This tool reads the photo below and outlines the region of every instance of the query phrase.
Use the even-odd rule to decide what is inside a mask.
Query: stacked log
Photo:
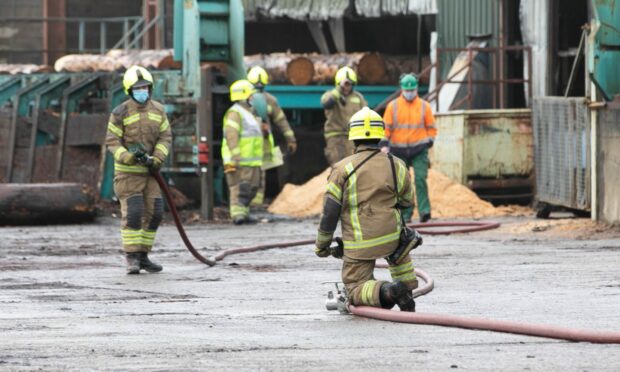
[[[360,84],[397,84],[399,77],[402,73],[419,72],[431,62],[427,56],[423,60],[422,66],[418,66],[418,58],[411,56],[385,56],[378,53],[360,53],[341,53],[328,55],[310,54],[277,53],[246,56],[244,62],[248,69],[255,66],[260,66],[266,69],[270,76],[271,82],[277,84],[307,85],[312,84],[333,84],[335,75],[338,69],[346,65],[357,71]],[[422,82],[427,83],[428,77],[422,77]]]
[[[51,66],[44,65],[26,64],[0,64],[0,74],[28,74],[37,73],[52,72],[53,70]]]
[[[172,50],[111,50],[105,55],[83,54],[74,54],[64,56],[58,59],[54,65],[55,71],[62,72],[89,72],[102,71],[107,72],[118,71],[122,71],[134,65],[139,65],[151,69],[177,69],[181,67],[181,63],[173,61],[173,54]]]

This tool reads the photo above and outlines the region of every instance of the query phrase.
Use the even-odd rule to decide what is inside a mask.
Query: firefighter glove
[[[315,253],[318,257],[322,257],[322,258],[330,256],[331,252],[330,253],[329,247],[323,248],[321,248],[317,246],[315,249]]]
[[[125,152],[124,154],[123,152],[121,159],[120,159],[123,164],[130,165],[135,165],[137,162],[137,160],[134,154],[130,152]]]
[[[152,164],[150,165],[150,169],[153,171],[159,171],[161,168],[163,161],[156,157],[152,157]]]
[[[297,149],[297,145],[295,141],[293,140],[291,140],[287,142],[287,149],[290,154],[294,154],[295,153]]]
[[[224,167],[224,173],[231,173],[236,171],[237,169],[237,167],[233,164],[225,164]]]

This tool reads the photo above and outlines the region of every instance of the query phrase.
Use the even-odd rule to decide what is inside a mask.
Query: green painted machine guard
[[[620,62],[620,11],[616,8],[620,6],[619,1],[615,0],[593,0],[595,18],[592,22],[592,26],[590,36],[590,43],[593,47],[589,48],[588,59],[588,63],[590,76],[596,86],[603,94],[607,101],[612,100],[614,96],[620,92],[620,74],[617,73]]]

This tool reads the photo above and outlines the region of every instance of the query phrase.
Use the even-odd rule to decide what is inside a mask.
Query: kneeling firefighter
[[[115,108],[110,117],[107,129],[106,142],[107,148],[113,155],[115,163],[114,191],[121,204],[121,238],[127,261],[127,274],[139,274],[141,269],[151,272],[159,272],[163,267],[149,260],[148,255],[152,248],[157,229],[162,219],[163,211],[163,202],[160,188],[149,172],[159,170],[169,152],[172,139],[171,129],[163,105],[151,99],[154,79],[147,69],[139,66],[132,66],[124,73],[123,84],[125,92],[130,98]]]
[[[324,199],[324,205],[317,236],[315,253],[321,258],[332,254],[330,246],[339,219],[341,224],[343,253],[342,279],[351,304],[390,308],[397,304],[402,311],[415,311],[415,303],[411,294],[418,284],[409,252],[422,242],[419,235],[404,225],[400,210],[412,206],[412,189],[408,170],[403,161],[381,151],[379,143],[384,137],[384,123],[380,115],[366,107],[352,116],[349,123],[349,138],[355,144],[355,153],[335,164],[328,178],[328,184]],[[393,282],[375,280],[373,273],[377,258],[386,258]]]
[[[229,189],[230,215],[234,224],[240,224],[254,222],[249,216],[249,206],[261,183],[261,168],[263,161],[264,141],[273,141],[268,125],[254,111],[251,105],[252,96],[256,93],[255,87],[247,80],[237,80],[230,87],[230,100],[234,103],[225,113],[223,123],[223,139],[221,151],[226,179]]]

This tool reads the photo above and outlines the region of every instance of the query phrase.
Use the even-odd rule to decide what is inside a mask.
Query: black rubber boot
[[[139,274],[140,272],[140,253],[126,253],[127,269],[127,274]]]
[[[139,265],[140,269],[143,269],[151,273],[158,272],[162,271],[163,267],[160,265],[149,260],[147,252],[140,252],[140,258]]]
[[[423,215],[420,218],[420,222],[423,223],[427,222],[431,220],[431,214],[429,213],[427,213]]]
[[[385,303],[386,305],[390,303],[398,305],[401,311],[411,312],[415,312],[415,302],[411,293],[411,292],[403,282],[397,281],[396,282],[383,284],[380,290],[380,297],[382,305]],[[390,309],[391,307],[385,307]]]

